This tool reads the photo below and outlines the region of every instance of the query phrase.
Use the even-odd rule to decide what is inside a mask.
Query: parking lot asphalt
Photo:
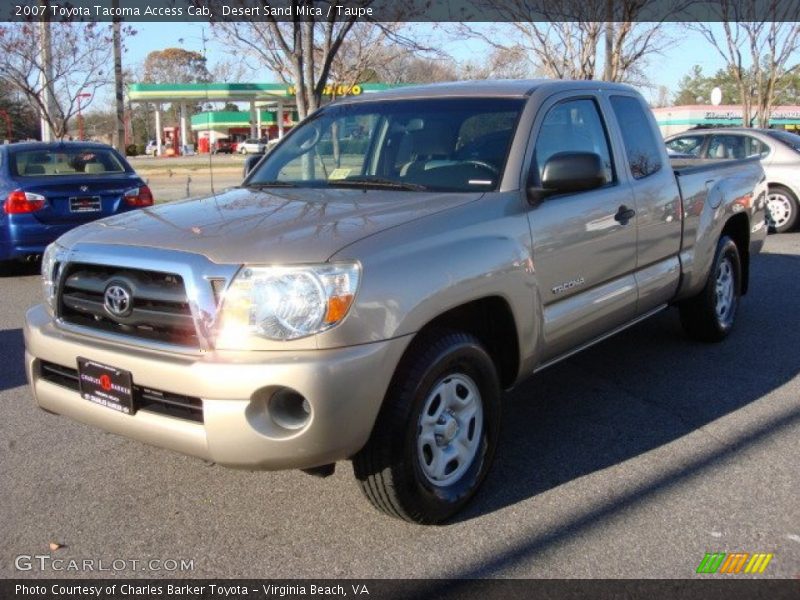
[[[742,302],[735,331],[723,344],[707,345],[688,341],[682,334],[676,312],[672,309],[541,373],[506,395],[502,440],[491,473],[472,505],[452,523],[428,528],[394,520],[376,512],[363,500],[347,463],[340,463],[334,476],[323,480],[298,472],[256,473],[229,470],[128,440],[37,410],[24,383],[22,320],[26,308],[40,300],[35,268],[0,280],[0,577],[106,576],[253,577],[399,577],[692,578],[706,552],[773,552],[765,577],[800,578],[800,353],[800,233],[769,236],[765,253],[753,260],[751,291]],[[181,572],[123,570],[116,572],[17,571],[15,557],[38,554],[60,559],[123,560],[193,559],[193,570]],[[51,541],[64,546],[52,551]]]
[[[143,178],[150,188],[157,203],[206,196],[240,184],[242,180],[245,157],[240,155],[207,155],[207,154],[172,158],[154,158],[150,156],[129,157],[129,161],[138,174]]]

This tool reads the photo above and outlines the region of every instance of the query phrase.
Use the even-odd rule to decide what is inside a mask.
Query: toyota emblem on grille
[[[104,294],[104,307],[109,314],[115,317],[124,317],[129,315],[132,310],[132,295],[129,289],[125,286],[119,283],[111,283],[106,288]]]

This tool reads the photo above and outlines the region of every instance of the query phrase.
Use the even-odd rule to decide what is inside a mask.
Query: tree
[[[206,65],[206,58],[198,52],[173,47],[150,52],[145,59],[143,69],[143,82],[148,83],[201,83],[211,81],[211,76]]]
[[[529,58],[529,53],[522,45],[516,45],[495,47],[485,60],[469,62],[461,67],[461,74],[464,79],[524,79],[529,77],[534,73],[535,65]]]
[[[58,28],[51,38],[52,73],[49,78],[42,76],[47,70],[40,54],[40,44],[42,29],[38,23],[7,23],[0,25],[0,52],[3,56],[0,66],[0,77],[25,96],[48,124],[56,138],[64,138],[67,132],[70,120],[77,112],[79,94],[91,94],[91,98],[82,102],[83,109],[95,98],[97,90],[109,83],[114,74],[110,68],[111,32],[109,27],[98,23],[77,23],[65,22],[52,25]],[[48,88],[54,101],[48,103],[45,98]]]
[[[767,127],[773,106],[779,91],[781,78],[790,76],[800,68],[796,54],[800,44],[800,24],[789,21],[796,8],[790,3],[779,0],[757,3],[734,0],[718,0],[718,15],[722,22],[718,25],[711,23],[697,23],[691,26],[703,35],[724,61],[738,88],[738,96],[742,106],[743,124],[748,127],[755,121],[759,127]]]
[[[125,140],[124,90],[123,70],[122,63],[122,31],[121,22],[115,18],[112,25],[112,47],[114,74],[115,114],[115,126],[113,138],[113,145],[117,151],[126,155]],[[114,7],[118,8],[118,2],[115,0]]]
[[[142,69],[142,81],[146,83],[205,83],[211,81],[211,75],[206,66],[206,58],[198,52],[173,47],[150,52],[145,59]],[[180,118],[180,105],[173,104],[169,106],[168,120],[178,122]],[[202,106],[198,104],[187,105],[187,117],[201,110]]]
[[[212,31],[217,37],[237,46],[277,75],[281,80],[294,86],[298,112],[301,119],[318,108],[330,75],[333,61],[342,44],[356,22],[356,17],[339,20],[335,14],[323,21],[310,16],[308,21],[278,22],[271,16],[266,22],[212,22]]]
[[[268,15],[265,22],[252,22],[220,21],[212,23],[212,31],[217,38],[237,47],[257,62],[271,71],[284,82],[293,85],[299,117],[304,118],[320,106],[325,89],[334,76],[340,76],[353,81],[359,73],[367,74],[378,65],[377,54],[370,56],[368,50],[385,40],[417,50],[423,49],[412,40],[400,34],[400,25],[388,23],[359,22],[356,15],[341,15],[337,9],[342,6],[339,0],[321,0],[314,5],[330,3],[332,10],[322,7],[323,17],[306,16],[303,21],[280,22]],[[360,47],[366,51],[351,59],[343,58],[337,62],[345,42],[359,37],[366,41]],[[373,0],[358,0],[347,5],[368,6]]]
[[[36,112],[29,103],[18,99],[12,86],[0,78],[0,140],[23,140],[38,137],[39,133],[38,121]]]
[[[437,58],[417,55],[413,53],[404,53],[374,70],[374,80],[391,84],[410,83],[422,84],[458,80],[460,76],[457,64],[452,58],[446,57]]]
[[[669,105],[669,91],[668,87],[660,84],[657,88],[657,97],[653,105],[655,107],[665,107]]]
[[[211,81],[221,83],[233,83],[242,81],[248,69],[246,65],[240,60],[221,59],[212,66],[209,77]]]
[[[673,99],[673,103],[677,105],[702,104],[710,102],[711,92],[715,87],[719,87],[722,92],[723,103],[735,102],[738,97],[738,85],[731,73],[724,69],[720,69],[712,76],[705,76],[700,66],[695,64],[690,72],[680,79],[678,90]]]
[[[538,73],[545,77],[561,79],[600,79],[642,83],[643,66],[651,56],[659,54],[673,42],[663,31],[662,22],[639,22],[640,17],[658,0],[553,0],[544,8],[524,0],[497,0],[491,7],[508,22],[487,35],[474,28],[466,27],[472,36],[481,38],[495,48],[521,47],[527,55],[533,57]],[[597,63],[601,54],[606,61],[602,74],[598,72]],[[512,46],[508,46],[505,40],[513,40]]]
[[[347,86],[368,81],[386,81],[398,75],[397,70],[402,70],[401,63],[409,64],[416,56],[415,49],[394,42],[394,38],[402,28],[401,24],[389,23],[378,26],[372,23],[361,22],[354,24],[332,61],[329,77],[330,81]]]

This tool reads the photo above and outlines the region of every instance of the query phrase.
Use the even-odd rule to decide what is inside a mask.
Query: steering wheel
[[[494,175],[499,175],[499,171],[497,167],[496,167],[490,163],[484,161],[472,159],[468,159],[463,162],[467,164],[472,164],[476,166],[480,167],[489,171]]]

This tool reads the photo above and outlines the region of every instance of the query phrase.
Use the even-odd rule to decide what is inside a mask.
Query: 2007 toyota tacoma
[[[642,97],[628,86],[596,82],[514,81],[430,85],[353,98],[325,106],[301,123],[252,169],[240,187],[204,199],[172,203],[98,221],[70,231],[47,249],[42,264],[45,303],[28,310],[25,327],[27,374],[39,407],[116,433],[232,467],[265,470],[299,468],[325,475],[336,461],[350,459],[364,493],[377,508],[404,519],[428,523],[446,520],[470,499],[486,475],[498,442],[502,391],[550,365],[669,306],[677,306],[688,335],[706,341],[720,341],[731,331],[741,296],[747,291],[750,260],[764,244],[766,183],[757,159],[681,168],[671,165],[652,115]]]

